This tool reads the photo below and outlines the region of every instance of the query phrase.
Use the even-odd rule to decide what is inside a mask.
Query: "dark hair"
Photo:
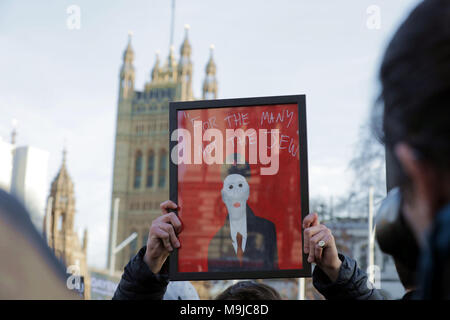
[[[438,169],[448,171],[450,164],[450,33],[450,1],[444,0],[425,0],[416,7],[400,27],[390,42],[384,56],[379,75],[382,88],[377,107],[373,109],[374,128],[381,141],[385,143],[387,148],[392,151],[395,145],[400,142],[405,142],[415,151],[417,156],[431,164]]]
[[[281,300],[281,297],[277,291],[271,287],[265,284],[252,281],[241,281],[236,284],[229,287],[216,297],[216,300]]]

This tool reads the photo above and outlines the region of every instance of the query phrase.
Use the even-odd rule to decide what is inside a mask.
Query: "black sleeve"
[[[146,250],[146,246],[144,246],[130,261],[125,268],[119,284],[112,299],[115,300],[162,300],[168,284],[168,276],[166,273],[168,265],[168,260],[164,265],[160,274],[154,275],[143,260]]]
[[[369,288],[367,274],[358,267],[356,261],[346,256],[339,254],[339,257],[342,262],[339,272],[338,278],[335,282],[331,282],[327,275],[317,266],[314,268],[313,275],[313,285],[327,300],[338,299],[374,300],[383,300],[384,298],[378,290]]]

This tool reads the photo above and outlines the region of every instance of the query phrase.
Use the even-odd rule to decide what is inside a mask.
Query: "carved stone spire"
[[[214,45],[210,45],[210,57],[206,67],[206,76],[203,85],[203,99],[216,99],[217,97],[217,93],[218,89],[216,75],[216,66],[213,55],[214,51]]]

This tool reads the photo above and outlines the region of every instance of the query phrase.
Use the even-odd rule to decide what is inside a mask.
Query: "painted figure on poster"
[[[256,216],[247,203],[250,193],[250,188],[247,180],[250,176],[250,168],[248,163],[241,165],[234,161],[234,165],[224,166],[225,170],[223,185],[221,192],[221,198],[226,207],[227,212],[227,216],[224,224],[210,242],[208,253],[208,272],[259,270],[263,271],[278,270],[278,261],[276,231],[274,223],[266,219]]]

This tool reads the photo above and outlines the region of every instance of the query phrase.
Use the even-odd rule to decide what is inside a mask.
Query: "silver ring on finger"
[[[324,240],[320,240],[318,243],[318,246],[321,248],[323,248],[325,245],[326,244]]]

